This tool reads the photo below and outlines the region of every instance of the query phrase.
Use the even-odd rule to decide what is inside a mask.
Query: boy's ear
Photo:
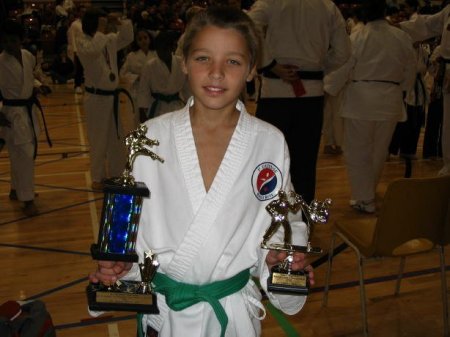
[[[257,74],[256,65],[250,70],[248,77],[247,75],[247,77],[246,81],[249,82],[253,80],[253,79],[256,75]]]
[[[182,63],[182,70],[185,75],[189,74],[188,73],[187,69],[186,62],[185,58],[183,58]]]

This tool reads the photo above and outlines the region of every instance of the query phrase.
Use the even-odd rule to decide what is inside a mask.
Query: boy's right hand
[[[126,275],[132,266],[132,262],[110,261],[98,261],[97,270],[89,275],[90,282],[95,283],[101,283],[108,286],[113,285],[117,280]]]

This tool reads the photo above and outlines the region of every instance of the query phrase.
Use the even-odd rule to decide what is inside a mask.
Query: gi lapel
[[[181,280],[185,274],[197,260],[199,255],[204,254],[200,250],[210,230],[214,230],[215,220],[223,204],[234,184],[235,180],[239,178],[239,174],[250,139],[250,116],[246,113],[244,105],[239,102],[237,108],[242,112],[239,121],[213,183],[208,193],[205,192],[197,156],[188,113],[178,115],[179,120],[175,120],[175,141],[187,188],[195,216],[178,250],[166,271],[171,277]]]

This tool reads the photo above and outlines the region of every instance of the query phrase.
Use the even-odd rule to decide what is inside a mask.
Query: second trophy
[[[309,206],[301,196],[292,191],[287,193],[281,189],[278,193],[278,199],[274,200],[267,205],[266,208],[272,218],[270,226],[265,233],[260,247],[267,249],[287,252],[287,256],[281,264],[272,267],[268,281],[268,290],[272,292],[287,293],[295,293],[301,295],[306,295],[309,291],[309,283],[308,272],[304,270],[296,271],[292,270],[293,256],[295,252],[299,252],[307,254],[321,254],[323,250],[319,247],[313,247],[310,242],[310,237],[312,234],[313,228],[316,223],[326,223],[328,219],[331,200],[327,199],[322,202],[313,200]],[[298,244],[294,244],[292,239],[293,233],[291,225],[288,218],[289,213],[296,213],[301,209],[306,221],[306,242],[302,242]],[[281,226],[284,231],[284,240],[280,243],[269,241]]]

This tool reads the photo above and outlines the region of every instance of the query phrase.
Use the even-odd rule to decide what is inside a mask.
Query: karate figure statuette
[[[163,163],[163,159],[148,148],[159,144],[158,140],[153,140],[146,137],[147,125],[141,124],[138,128],[126,136],[125,142],[128,152],[127,161],[122,175],[105,181],[103,206],[97,243],[91,245],[91,254],[94,260],[133,262],[138,262],[139,258],[135,251],[139,222],[144,198],[150,197],[150,192],[144,182],[136,182],[132,174],[133,164],[137,156],[141,155],[148,156]],[[159,265],[155,255],[151,250],[144,252],[144,261],[139,266],[142,281],[124,281],[120,280],[111,286],[90,283],[86,288],[90,310],[99,311],[115,310],[126,311],[132,311],[148,313],[158,313],[155,294],[151,291],[151,282]]]
[[[293,293],[301,295],[306,295],[309,291],[309,283],[308,272],[304,270],[296,271],[292,270],[293,256],[295,251],[307,254],[321,254],[323,250],[319,247],[313,247],[309,241],[313,230],[313,226],[317,223],[326,223],[329,215],[329,208],[331,204],[331,199],[325,199],[322,203],[314,199],[309,206],[301,196],[290,190],[288,195],[285,191],[281,190],[277,193],[279,198],[274,200],[267,205],[266,209],[272,218],[271,224],[265,233],[261,244],[261,248],[279,251],[284,251],[288,254],[284,261],[280,264],[272,267],[268,281],[268,290],[273,292],[284,293]],[[289,212],[296,213],[301,209],[306,219],[306,234],[307,240],[306,245],[298,245],[292,244],[292,229],[288,219]],[[268,242],[273,235],[277,232],[281,225],[284,230],[284,241],[281,243],[276,243]]]

